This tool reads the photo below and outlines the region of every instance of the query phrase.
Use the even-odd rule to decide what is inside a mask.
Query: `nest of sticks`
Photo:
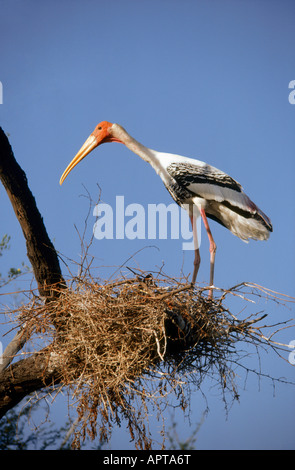
[[[178,404],[185,410],[189,403],[189,390],[192,385],[199,387],[205,377],[210,376],[219,385],[223,395],[228,391],[234,399],[238,397],[233,364],[236,365],[238,356],[237,345],[240,341],[277,347],[274,343],[264,336],[262,326],[256,326],[266,315],[252,315],[247,318],[239,319],[224,306],[226,296],[231,295],[245,299],[245,290],[255,295],[272,295],[258,287],[242,284],[230,290],[214,292],[214,300],[208,299],[208,289],[193,288],[187,284],[163,277],[139,273],[135,277],[122,279],[115,282],[99,282],[91,278],[73,279],[67,288],[53,301],[45,305],[36,297],[18,311],[18,319],[25,329],[27,335],[48,340],[48,354],[59,362],[61,381],[58,388],[67,387],[71,392],[71,399],[77,408],[78,416],[74,432],[73,446],[77,448],[88,433],[93,440],[97,436],[102,444],[109,439],[113,426],[125,421],[137,448],[151,448],[151,437],[148,430],[148,415],[152,405],[160,414],[167,405],[167,397],[173,395]]]

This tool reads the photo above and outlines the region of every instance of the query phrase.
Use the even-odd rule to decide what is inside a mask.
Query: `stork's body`
[[[196,227],[196,216],[201,216],[208,235],[210,246],[210,285],[213,285],[214,277],[214,267],[216,247],[208,222],[207,217],[215,220],[230,230],[233,234],[246,241],[250,238],[257,240],[267,240],[272,229],[271,221],[250,199],[243,191],[241,185],[225,173],[201,161],[177,155],[155,151],[144,146],[131,137],[121,126],[104,121],[97,126],[63,174],[60,181],[61,184],[73,167],[98,145],[105,142],[119,142],[124,144],[131,150],[152,166],[161,178],[164,184],[176,203],[188,210],[193,229],[195,248],[194,270],[191,282],[195,282],[200,263],[200,258]],[[194,206],[198,211],[193,210]]]

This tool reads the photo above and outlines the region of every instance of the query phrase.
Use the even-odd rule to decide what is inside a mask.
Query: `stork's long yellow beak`
[[[61,186],[65,179],[74,167],[92,151],[99,143],[97,139],[94,135],[91,134],[87,139],[81,148],[73,159],[67,167],[63,173],[60,179],[60,184]]]

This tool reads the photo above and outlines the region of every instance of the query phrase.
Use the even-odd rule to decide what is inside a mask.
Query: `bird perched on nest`
[[[195,253],[192,283],[195,283],[200,263],[200,257],[196,226],[196,218],[201,215],[209,240],[210,262],[210,287],[214,282],[214,270],[216,247],[209,225],[207,217],[216,221],[224,226],[241,239],[245,241],[249,239],[266,240],[273,228],[270,220],[254,203],[244,192],[240,184],[227,174],[202,161],[168,153],[159,152],[146,147],[129,135],[124,128],[117,124],[104,121],[99,123],[61,176],[60,183],[61,185],[72,169],[98,145],[108,142],[118,142],[123,144],[153,167],[162,180],[167,189],[176,203],[188,210],[193,230]]]

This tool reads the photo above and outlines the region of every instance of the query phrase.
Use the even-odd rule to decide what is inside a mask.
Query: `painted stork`
[[[97,125],[93,132],[87,139],[79,151],[63,173],[60,180],[61,185],[73,168],[97,146],[107,142],[118,142],[123,144],[153,167],[176,203],[188,210],[193,230],[195,254],[192,284],[195,283],[200,263],[200,257],[196,226],[196,218],[201,215],[209,240],[210,262],[210,287],[214,282],[214,269],[216,246],[208,222],[207,217],[216,221],[224,226],[241,239],[246,241],[250,238],[256,240],[267,240],[272,229],[272,225],[270,220],[250,199],[243,191],[241,185],[225,173],[201,161],[194,159],[168,153],[159,152],[146,147],[129,135],[124,128],[117,124],[104,121]]]

